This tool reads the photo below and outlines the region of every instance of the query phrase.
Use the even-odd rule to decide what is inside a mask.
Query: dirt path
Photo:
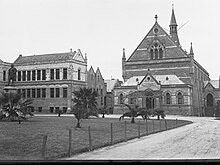
[[[194,122],[194,123],[182,127],[143,137],[139,139],[135,139],[108,147],[106,147],[93,151],[73,156],[75,157],[68,158],[65,160],[74,160],[81,159],[79,160],[92,159],[99,160],[103,159],[114,160],[121,159],[119,160],[146,159],[220,159],[220,120],[214,120],[214,118],[202,117],[178,117],[178,119],[189,120]]]

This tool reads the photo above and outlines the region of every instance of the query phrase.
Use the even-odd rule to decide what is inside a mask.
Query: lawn
[[[121,142],[125,140],[125,120],[126,122],[126,134],[127,140],[135,138],[139,136],[139,127],[140,129],[140,136],[146,136],[146,128],[148,128],[148,134],[159,132],[161,130],[166,130],[165,120],[148,120],[146,125],[146,121],[142,119],[136,119],[134,124],[131,124],[129,118],[124,118],[126,119],[120,121],[116,118],[91,118],[82,121],[80,129],[75,127],[77,122],[75,118],[70,116],[63,116],[59,117],[55,116],[35,116],[28,121],[18,124],[18,122],[0,122],[0,160],[42,160],[42,152],[43,136],[47,136],[45,155],[45,159],[52,160],[68,156],[69,140],[69,128],[72,132],[71,151],[71,156],[77,153],[82,152],[88,151],[90,146],[89,143],[89,138],[88,127],[90,126],[91,137],[92,145],[92,149],[94,149],[111,144],[111,122],[113,131],[112,140],[112,144],[116,143]],[[167,125],[167,129],[169,129],[191,123],[192,122],[181,120],[166,120]]]

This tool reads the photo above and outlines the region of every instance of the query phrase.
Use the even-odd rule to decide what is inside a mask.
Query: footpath
[[[192,117],[170,116],[165,117],[168,119],[188,120],[194,123],[187,125],[170,130],[154,134],[125,142],[102,148],[93,151],[80,154],[74,156],[69,158],[65,158],[65,160],[154,160],[187,159],[220,159],[220,120],[217,120],[213,117]],[[106,115],[106,117],[118,117],[118,115]]]

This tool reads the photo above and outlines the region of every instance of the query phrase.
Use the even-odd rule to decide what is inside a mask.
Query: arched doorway
[[[146,109],[154,109],[154,98],[152,97],[146,97]]]
[[[213,106],[213,99],[214,101],[212,94],[209,93],[206,97],[207,103],[207,105],[206,103],[207,107]]]
[[[214,114],[214,99],[213,95],[209,93],[208,95],[207,93],[206,100],[206,105],[205,112],[205,116],[213,116]]]

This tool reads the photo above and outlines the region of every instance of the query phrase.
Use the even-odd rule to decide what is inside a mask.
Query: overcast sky
[[[218,0],[0,0],[0,59],[6,62],[14,62],[19,55],[36,55],[41,54],[69,52],[71,47],[74,50],[81,49],[83,55],[87,52],[88,62],[88,70],[92,64],[95,71],[99,67],[104,79],[117,78],[122,80],[122,76],[121,61],[123,48],[125,48],[127,58],[130,56],[154,24],[155,20],[154,15],[158,14],[158,23],[166,30],[168,30],[171,16],[172,4],[174,4],[175,14],[179,30],[178,32],[181,46],[189,52],[191,42],[193,43],[194,55],[195,59],[209,72],[211,79],[218,79],[220,74],[220,18],[220,1]]]

